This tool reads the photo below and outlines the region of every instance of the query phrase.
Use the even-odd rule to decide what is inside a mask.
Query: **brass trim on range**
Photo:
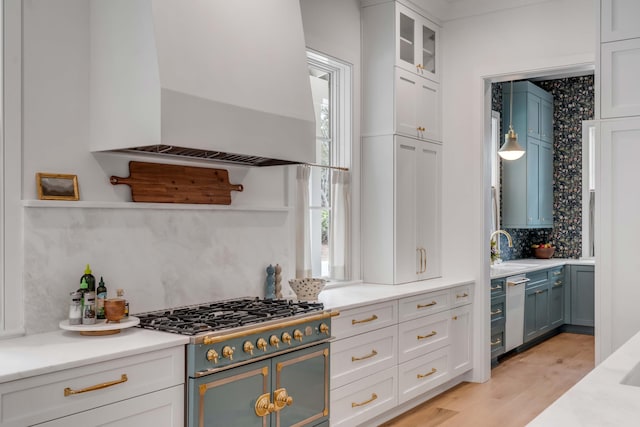
[[[417,304],[417,309],[420,309],[430,307],[435,305],[438,303],[435,301],[433,299],[431,303],[423,304]]]
[[[370,317],[365,319],[360,320],[352,319],[352,325],[354,325],[374,321],[378,319],[378,316],[374,314]]]
[[[71,395],[74,395],[93,391],[109,387],[129,381],[126,374],[122,374],[120,379],[91,386],[82,389],[76,390],[71,389],[69,386],[64,389],[64,396],[67,397]]]
[[[371,398],[365,401],[359,403],[353,402],[351,403],[352,408],[361,407],[359,406],[364,406],[372,402],[378,398],[377,394],[376,393],[372,393]]]
[[[246,330],[239,331],[234,333],[224,333],[220,335],[199,337],[195,339],[195,343],[208,345],[217,343],[238,338],[242,338],[247,336],[271,331],[280,328],[285,328],[302,324],[330,318],[334,316],[331,312],[323,312],[323,313],[311,316],[307,316],[286,321],[275,324],[271,323],[270,324],[258,327],[252,327]]]
[[[422,379],[430,376],[436,373],[437,371],[437,369],[436,368],[432,368],[431,371],[425,374],[417,374],[417,379]]]
[[[205,427],[204,420],[204,412],[206,406],[204,400],[206,392],[210,389],[228,384],[237,381],[259,375],[263,375],[263,386],[262,395],[258,397],[258,400],[262,400],[259,407],[264,408],[264,400],[265,394],[268,401],[270,394],[268,391],[268,384],[269,368],[266,366],[236,375],[231,376],[215,381],[209,383],[199,384],[199,427]],[[266,422],[267,418],[263,418],[263,426],[266,427]],[[255,408],[257,415],[258,407],[258,402],[256,402]],[[268,403],[266,410],[269,409]]]
[[[360,361],[368,359],[377,355],[378,354],[376,350],[374,349],[373,349],[370,354],[360,357],[358,357],[352,356],[352,362]]]
[[[275,407],[275,412],[282,410],[286,406],[291,406],[294,400],[292,396],[288,395],[286,388],[281,388],[273,391],[273,399]]]
[[[432,331],[432,332],[426,335],[422,336],[418,335],[417,338],[419,340],[420,340],[424,339],[429,338],[436,335],[437,333],[436,331]]]
[[[275,404],[270,401],[270,393],[265,393],[258,397],[255,404],[254,408],[255,410],[256,416],[260,417],[264,417],[270,414],[275,411]]]

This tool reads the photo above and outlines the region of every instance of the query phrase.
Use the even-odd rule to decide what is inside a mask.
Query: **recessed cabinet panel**
[[[395,98],[395,133],[401,134],[414,138],[441,141],[441,125],[440,91],[439,84],[396,67]]]
[[[396,282],[404,283],[416,280],[417,275],[421,273],[421,263],[422,252],[416,243],[417,237],[416,228],[417,204],[417,164],[416,160],[419,148],[414,144],[407,144],[400,142],[397,147],[396,154],[398,164],[395,181],[396,189],[396,211],[395,215],[397,219],[395,227],[396,233],[396,257],[395,261],[396,269]]]
[[[638,24],[638,17],[640,17],[640,3],[636,0],[603,0],[601,3],[601,42],[607,42],[640,37],[640,27]]]
[[[640,84],[638,84],[638,76],[640,76],[640,38],[601,44],[601,118],[610,118],[634,116],[640,116]]]

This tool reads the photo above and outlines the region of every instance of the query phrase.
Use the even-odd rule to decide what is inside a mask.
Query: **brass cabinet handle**
[[[562,273],[562,271],[556,271],[552,274],[555,276],[561,275]]]
[[[419,266],[417,272],[416,270],[416,274],[420,274],[422,273],[423,263],[423,255],[422,248],[416,248],[416,251],[419,253],[420,257]],[[419,127],[418,130],[420,129]]]
[[[546,292],[542,290],[537,290],[535,293],[536,295],[539,294]]]
[[[436,305],[438,303],[435,301],[430,302],[432,303],[423,304],[419,304],[417,305],[417,309],[425,308],[428,307]]]
[[[64,388],[64,396],[66,397],[72,395],[84,393],[106,388],[122,383],[127,382],[128,378],[126,374],[122,374],[120,379],[95,385],[78,390],[74,390],[68,387]]]
[[[491,289],[490,287],[491,291],[502,289],[502,287],[503,286],[499,285],[495,287],[491,287]]]
[[[357,324],[370,322],[378,319],[378,316],[374,314],[370,317],[365,319],[359,320],[352,319],[352,325],[356,325]]]
[[[432,331],[431,333],[424,336],[422,336],[418,335],[417,338],[419,340],[428,338],[436,335],[437,333],[436,331]]]
[[[266,393],[261,395],[260,395],[256,401],[255,406],[255,412],[257,417],[263,417],[275,411],[275,406],[270,400],[270,393]]]
[[[502,310],[500,309],[495,310],[497,311],[491,311],[491,315],[502,314]]]
[[[560,286],[564,283],[563,282],[562,280],[559,280],[554,283],[554,287]]]
[[[464,292],[466,293],[464,293],[461,295],[456,294],[456,298],[464,298],[469,296],[468,293]]]
[[[352,408],[363,406],[368,404],[372,402],[378,398],[377,394],[373,393],[372,392],[371,398],[363,402],[359,403],[352,402]]]
[[[496,341],[491,341],[491,346],[501,345],[500,344],[502,343],[501,339],[498,338]]]
[[[352,356],[352,362],[359,361],[363,360],[368,359],[377,355],[378,354],[376,350],[374,349],[373,349],[370,354],[366,355],[367,356],[358,357]]]
[[[432,368],[431,371],[425,374],[417,374],[417,378],[420,379],[425,378],[436,373],[437,371],[437,369],[436,368]]]
[[[422,248],[422,250],[424,253],[424,262],[423,273],[426,272],[427,268],[427,252],[425,248]],[[427,129],[423,128],[421,129],[424,131]]]

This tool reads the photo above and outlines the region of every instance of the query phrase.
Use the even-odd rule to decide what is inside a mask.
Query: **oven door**
[[[263,427],[316,426],[328,421],[329,409],[329,343],[324,343],[257,362],[198,378],[188,378],[188,427],[226,427],[230,426]]]

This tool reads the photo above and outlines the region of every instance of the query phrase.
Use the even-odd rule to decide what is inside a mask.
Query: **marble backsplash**
[[[108,297],[115,297],[116,288],[123,288],[132,314],[141,312],[242,296],[264,296],[265,268],[270,264],[280,263],[283,268],[282,282],[284,297],[294,297],[286,281],[295,276],[293,256],[290,252],[291,230],[288,211],[189,210],[155,209],[25,207],[24,223],[24,266],[25,329],[28,334],[58,329],[58,323],[68,316],[69,293],[77,289],[85,264],[89,263],[97,280],[103,275],[108,291]]]

